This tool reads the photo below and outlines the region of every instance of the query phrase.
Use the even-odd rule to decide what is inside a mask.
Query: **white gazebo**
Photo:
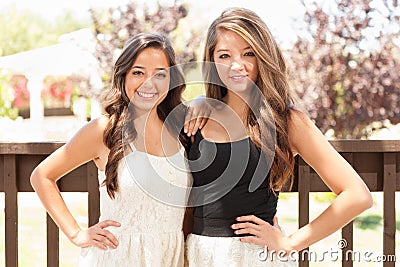
[[[44,112],[41,97],[41,91],[43,87],[43,81],[46,76],[53,75],[60,75],[67,76],[75,74],[88,77],[90,81],[90,86],[94,89],[99,89],[102,85],[101,78],[99,74],[99,63],[93,55],[95,45],[91,31],[87,28],[66,34],[60,37],[59,44],[49,46],[2,57],[0,57],[0,68],[8,69],[16,73],[24,74],[28,80],[27,87],[30,93],[30,118],[33,123],[37,123],[43,120]],[[94,108],[92,112],[99,112],[95,107],[99,107],[97,103],[92,103]]]

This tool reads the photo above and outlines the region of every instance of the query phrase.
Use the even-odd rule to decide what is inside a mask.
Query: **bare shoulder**
[[[84,135],[89,135],[93,138],[97,138],[101,137],[102,138],[105,129],[109,121],[109,120],[108,116],[104,115],[101,116],[90,121],[81,128],[77,133],[77,134]]]
[[[100,155],[106,152],[107,148],[103,142],[103,135],[109,121],[109,117],[107,115],[103,115],[90,121],[77,131],[77,132],[66,145],[66,148],[71,147],[77,146],[88,149],[95,153]]]
[[[305,113],[301,111],[296,109],[292,109],[289,114],[288,122],[289,124],[289,130],[291,129],[295,130],[294,129],[305,127],[312,127],[315,125],[311,120]]]
[[[321,132],[317,127],[313,121],[309,118],[307,114],[299,110],[294,109],[290,111],[288,122],[288,134],[290,143],[293,149],[295,154],[299,153],[302,149],[302,147],[311,145],[315,145],[319,143],[325,143],[327,142],[325,138]]]
[[[88,122],[89,126],[90,124],[94,125],[92,126],[98,128],[104,132],[104,131],[110,120],[108,115],[102,115]]]

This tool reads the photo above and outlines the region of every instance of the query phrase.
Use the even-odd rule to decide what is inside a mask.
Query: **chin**
[[[249,90],[249,86],[246,84],[230,84],[232,85],[228,86],[228,89],[232,91],[232,92],[239,93],[244,93]]]
[[[151,101],[153,102],[148,102],[132,103],[135,110],[138,110],[150,112],[153,109],[157,107],[158,103],[155,101]]]

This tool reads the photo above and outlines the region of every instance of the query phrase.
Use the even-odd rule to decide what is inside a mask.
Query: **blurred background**
[[[202,60],[203,41],[208,24],[227,6],[242,6],[256,11],[266,22],[285,54],[292,89],[296,92],[300,103],[317,125],[329,139],[397,139],[399,132],[400,112],[399,101],[400,65],[399,8],[396,0],[321,1],[301,0],[285,0],[264,2],[264,7],[260,9],[260,1],[122,1],[91,0],[77,1],[19,1],[3,0],[0,5],[0,128],[9,130],[0,132],[0,140],[67,140],[70,136],[67,127],[75,128],[75,121],[67,115],[74,115],[85,121],[101,113],[98,101],[99,92],[109,86],[111,68],[124,43],[130,36],[143,31],[153,31],[162,32],[170,36],[177,52],[178,62],[184,63]],[[22,127],[33,119],[31,130],[35,133],[25,137],[13,130],[15,125]],[[189,86],[185,93],[185,98],[190,99],[201,92],[201,88]],[[66,116],[71,121],[61,127],[55,127],[54,116]],[[184,70],[188,76],[192,70],[188,67]]]
[[[179,63],[201,61],[204,37],[208,26],[226,7],[239,6],[254,10],[263,18],[281,47],[286,58],[291,87],[299,100],[299,104],[308,114],[328,139],[400,139],[400,8],[397,0],[345,0],[215,1],[211,0],[185,1],[72,0],[68,1],[54,0],[1,0],[0,5],[0,142],[23,142],[66,141],[86,122],[100,115],[102,111],[99,101],[99,94],[109,87],[111,68],[123,45],[130,36],[143,31],[155,31],[167,34],[173,42]],[[45,214],[35,195],[30,193],[19,193],[20,227],[20,266],[45,266]],[[364,232],[354,247],[382,251],[382,195],[374,192],[375,206],[356,220],[357,231]],[[297,216],[290,207],[298,200],[294,192],[281,195],[279,214],[283,225],[289,233],[297,228]],[[65,193],[64,197],[81,223],[86,224],[87,207],[80,203],[86,203],[87,195],[78,193]],[[60,233],[60,266],[73,266],[79,251]],[[312,216],[318,214],[335,197],[328,193],[313,193]],[[186,101],[204,92],[200,85],[189,84],[184,94]],[[332,247],[339,238],[339,233],[318,244],[314,249]],[[310,263],[311,266],[340,266],[339,262]],[[189,77],[198,70],[191,68],[188,63],[183,71]],[[0,245],[0,267],[4,261],[4,241]],[[0,224],[4,223],[4,213],[0,213]],[[400,231],[400,216],[397,212],[397,224]],[[364,263],[355,266],[379,266]],[[4,208],[4,193],[0,203]],[[4,240],[4,232],[1,232],[0,240]]]

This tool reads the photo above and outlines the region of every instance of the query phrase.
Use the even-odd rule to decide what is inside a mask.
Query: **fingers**
[[[110,231],[102,229],[102,231],[100,231],[100,235],[101,239],[98,241],[103,241],[105,243],[109,246],[116,248],[118,246],[118,242],[116,238]]]
[[[189,138],[191,135],[195,135],[198,130],[203,128],[209,117],[210,113],[202,113],[198,114],[194,112],[191,112],[190,115],[190,119],[188,115],[186,118],[188,121],[185,120],[184,131],[188,136]]]
[[[185,118],[184,131],[185,133],[189,135],[188,133],[189,133],[190,126],[190,122],[191,122],[193,118],[192,119],[193,113],[193,108],[189,107],[188,108]]]
[[[105,250],[109,247],[115,249],[118,245],[118,241],[116,237],[109,231],[103,228],[110,226],[120,227],[120,223],[117,222],[112,220],[107,220],[100,222],[93,226],[88,229],[89,241],[90,245],[93,245],[101,249]]]
[[[184,131],[187,135],[189,138],[191,135],[195,135],[197,131],[200,127],[202,121],[202,117],[199,116],[201,115],[196,115],[195,113],[191,113],[192,119],[191,117],[189,121],[186,121],[184,128]]]
[[[195,134],[199,128],[201,123],[201,117],[202,115],[196,111],[195,111],[193,107],[189,107],[185,118],[184,131],[187,135],[189,137]]]
[[[103,244],[103,243],[96,240],[93,240],[92,244],[91,245],[103,250],[107,250],[108,249],[106,245]]]
[[[105,230],[102,230],[94,236],[93,237],[94,245],[102,249],[106,249],[105,250],[109,247],[114,249],[117,247],[118,243],[116,239],[109,231]],[[111,240],[111,239],[114,241],[113,243]]]
[[[202,121],[199,128],[202,129],[207,121],[211,114],[211,109],[207,110],[205,114],[202,118]]]
[[[248,215],[246,216],[241,216],[236,218],[236,221],[241,222],[252,222],[259,225],[263,225],[268,224],[267,222],[253,215]]]
[[[268,223],[261,219],[253,215],[248,215],[250,216],[243,216],[236,218],[237,221],[241,221],[241,223],[238,223],[231,225],[232,230],[233,229],[239,229],[234,231],[235,234],[249,234],[261,237],[261,234],[262,228],[269,227],[269,223]]]
[[[260,236],[261,226],[258,225],[253,223],[247,222],[243,223],[240,223],[234,224],[230,227],[233,229],[238,229],[233,232],[238,235],[245,234],[250,234],[256,236]]]
[[[192,129],[191,130],[192,135],[195,135],[198,130],[201,129],[201,123],[203,119],[202,117],[197,117],[197,120],[196,118],[195,123]]]
[[[243,229],[236,230],[235,229],[234,234],[239,235],[248,234],[259,237],[260,235],[260,231],[257,230],[253,228],[245,228]]]
[[[112,220],[106,220],[102,221],[96,224],[98,226],[101,228],[106,228],[104,227],[112,226],[119,227],[120,225],[120,223]]]
[[[185,118],[184,132],[188,135],[188,137],[195,134],[199,129],[203,128],[208,119],[210,115],[212,110],[210,105],[206,102],[206,100],[205,96],[200,96],[194,100],[189,104]]]
[[[209,118],[202,118],[199,128],[200,129],[202,129],[206,123],[208,119]]]
[[[248,236],[240,238],[240,240],[241,242],[252,243],[256,244],[260,246],[266,246],[265,242],[260,238],[255,236]]]
[[[256,224],[248,222],[244,222],[246,223],[238,223],[231,225],[231,228],[234,229],[251,228],[256,229],[254,230],[260,231],[260,226]]]

